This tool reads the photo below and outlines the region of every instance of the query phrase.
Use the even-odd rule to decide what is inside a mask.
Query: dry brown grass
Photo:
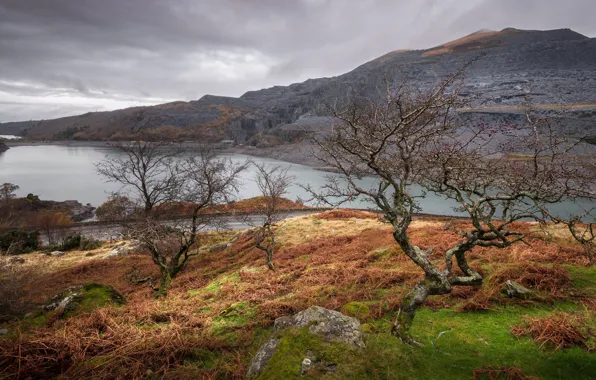
[[[512,327],[511,333],[518,338],[525,336],[531,337],[535,342],[539,344],[541,349],[547,347],[556,350],[577,346],[588,349],[587,343],[588,337],[586,332],[585,321],[582,316],[559,312],[544,318],[529,318],[523,323]]]
[[[255,325],[270,326],[274,319],[316,305],[338,310],[349,301],[366,302],[374,319],[397,309],[402,297],[423,274],[395,244],[390,227],[374,218],[359,218],[352,215],[346,218],[299,217],[281,222],[276,230],[280,244],[274,258],[276,272],[267,270],[262,252],[255,248],[250,230],[241,234],[229,249],[217,252],[205,252],[187,263],[187,267],[173,282],[168,299],[155,301],[148,286],[128,283],[127,272],[133,267],[145,275],[157,275],[155,266],[147,256],[135,255],[107,260],[93,260],[78,253],[72,254],[73,264],[59,266],[55,273],[47,273],[33,280],[29,286],[37,292],[30,300],[40,302],[66,287],[92,281],[112,285],[127,298],[127,304],[119,308],[110,307],[79,317],[56,322],[52,329],[40,328],[0,343],[0,377],[16,378],[20,370],[21,377],[52,377],[63,372],[65,378],[96,378],[141,377],[147,374],[168,378],[243,378],[246,370],[246,359],[263,340]],[[456,288],[449,297],[431,297],[425,305],[437,308],[468,302],[483,294],[488,305],[501,302],[496,296],[502,283],[510,278],[554,298],[564,295],[569,283],[567,273],[560,267],[540,264],[551,255],[542,251],[549,246],[544,240],[534,239],[537,263],[519,263],[520,257],[530,254],[510,249],[475,249],[470,257],[474,268],[487,267],[487,282],[483,289]],[[411,242],[436,250],[432,257],[440,267],[444,264],[443,251],[459,240],[456,233],[440,228],[445,223],[435,219],[419,219],[413,224]],[[245,302],[254,314],[243,324],[227,326],[222,334],[214,331],[223,312],[238,302]],[[217,355],[217,370],[195,365],[203,359],[206,350]],[[467,222],[459,220],[456,225],[464,227]],[[80,257],[83,261],[75,265],[74,257]],[[46,265],[45,259],[39,258],[38,265]]]
[[[495,270],[486,278],[485,283],[481,289],[473,294],[464,304],[460,306],[460,310],[467,311],[484,310],[489,309],[495,304],[506,302],[507,300],[500,296],[501,291],[508,280],[518,283],[531,290],[538,292],[535,296],[532,301],[514,301],[517,302],[551,302],[554,300],[566,298],[566,292],[570,286],[571,280],[567,271],[563,268],[557,265],[549,266],[532,263],[524,263],[512,262],[501,266],[500,268]]]
[[[504,36],[518,32],[514,30],[507,31],[491,31],[475,33],[447,43],[437,47],[421,55],[425,57],[458,52],[488,48],[500,45],[502,43],[494,37]]]
[[[316,214],[315,218],[322,220],[329,220],[356,219],[373,219],[377,220],[381,218],[379,214],[371,212],[363,211],[359,210],[343,209],[336,209]]]

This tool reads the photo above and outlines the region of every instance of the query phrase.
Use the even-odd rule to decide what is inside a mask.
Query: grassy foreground
[[[111,248],[107,246],[94,252],[70,252],[64,257],[49,257],[36,254],[22,255],[26,262],[19,268],[30,273],[26,293],[31,306],[42,303],[69,286],[95,282],[112,286],[126,297],[126,305],[108,304],[94,311],[86,310],[66,318],[32,316],[0,326],[10,333],[0,337],[0,378],[78,378],[215,379],[243,378],[254,352],[270,337],[274,318],[298,312],[314,304],[358,317],[367,333],[365,352],[356,354],[348,350],[328,350],[342,364],[325,378],[382,379],[456,379],[485,378],[596,379],[596,268],[586,268],[579,246],[574,245],[561,230],[553,230],[548,239],[536,231],[530,239],[532,246],[518,245],[506,250],[476,248],[471,255],[471,263],[485,275],[485,285],[480,289],[458,288],[449,296],[430,297],[414,322],[413,334],[425,347],[406,347],[388,333],[402,296],[410,290],[422,273],[394,244],[389,227],[379,222],[375,214],[350,211],[335,211],[283,221],[276,229],[280,245],[275,257],[276,272],[267,271],[262,253],[253,247],[250,232],[213,236],[213,245],[236,238],[230,248],[201,253],[174,281],[168,299],[155,300],[149,287],[129,280],[158,274],[149,257],[141,254],[104,260],[100,258]],[[263,378],[301,378],[299,368],[309,338],[297,332],[285,338],[280,355],[273,357],[270,368],[263,374]],[[436,219],[416,220],[411,229],[413,242],[427,248],[435,248],[437,262],[442,262],[441,252],[458,238],[443,227],[444,221]],[[531,301],[514,301],[501,297],[500,289],[506,280],[514,280],[537,292],[538,298]],[[523,227],[532,232],[535,226],[528,224]]]

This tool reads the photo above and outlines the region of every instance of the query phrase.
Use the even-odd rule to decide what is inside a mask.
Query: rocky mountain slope
[[[554,118],[560,119],[561,135],[596,135],[591,129],[596,119],[596,40],[567,29],[544,31],[527,31],[508,28],[501,31],[481,31],[451,42],[426,50],[394,51],[367,63],[346,74],[330,78],[310,79],[305,82],[248,92],[238,98],[223,97],[208,95],[196,101],[171,103],[150,107],[139,107],[109,112],[93,112],[82,115],[51,120],[0,124],[0,133],[22,134],[31,139],[84,140],[130,139],[141,130],[149,130],[171,139],[216,142],[226,139],[263,148],[299,140],[303,130],[313,128],[320,129],[330,124],[325,115],[324,101],[345,99],[357,91],[367,93],[387,75],[397,81],[407,78],[421,87],[437,82],[482,52],[487,53],[469,69],[464,94],[473,100],[473,108],[460,111],[471,121],[513,122],[521,118],[520,106],[526,95],[530,95],[533,102]]]

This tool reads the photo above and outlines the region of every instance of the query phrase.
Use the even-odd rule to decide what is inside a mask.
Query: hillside
[[[155,300],[146,284],[135,283],[134,279],[158,273],[149,256],[140,254],[102,259],[118,242],[90,252],[70,252],[65,256],[21,255],[25,263],[15,267],[30,283],[25,295],[28,306],[39,305],[68,287],[96,281],[112,287],[87,286],[94,294],[82,313],[61,315],[35,313],[21,321],[0,324],[8,333],[0,336],[0,378],[49,378],[62,374],[61,378],[124,378],[221,379],[244,378],[250,359],[271,334],[273,320],[316,305],[339,311],[356,318],[364,325],[366,349],[358,353],[332,346],[326,352],[338,361],[324,377],[309,373],[305,378],[355,379],[370,378],[387,379],[410,378],[432,379],[495,378],[501,370],[524,379],[523,374],[544,379],[591,379],[596,372],[595,354],[596,268],[586,267],[579,246],[572,243],[561,229],[553,229],[554,245],[535,232],[527,242],[507,249],[475,248],[470,264],[481,269],[488,279],[481,288],[459,288],[448,296],[430,297],[417,317],[413,332],[425,347],[407,347],[388,333],[401,299],[421,276],[419,270],[396,246],[388,226],[379,222],[375,214],[350,211],[333,211],[286,220],[277,226],[280,249],[275,256],[277,271],[267,271],[262,253],[252,245],[250,232],[214,236],[213,243],[232,241],[222,250],[208,250],[190,261],[188,267],[174,282],[167,300]],[[260,378],[285,379],[300,378],[300,363],[304,357],[302,335],[293,336],[287,351],[280,351]],[[440,228],[445,221],[437,219],[415,220],[411,232],[413,242],[440,252],[459,238],[454,233]],[[530,301],[502,298],[499,292],[508,278],[536,291],[539,297]],[[523,331],[541,323],[558,327],[543,330],[554,337],[527,338]],[[98,289],[115,290],[125,296],[115,304],[97,308],[106,295]],[[525,230],[532,231],[536,226],[527,223]],[[561,338],[562,347],[551,346]],[[435,254],[437,263],[444,259]]]
[[[508,122],[520,121],[521,115],[518,108],[526,95],[530,95],[533,102],[544,107],[549,114],[560,122],[560,134],[581,136],[592,133],[590,129],[596,118],[596,40],[567,29],[544,31],[531,31],[508,28],[501,31],[481,31],[427,50],[397,50],[364,64],[350,72],[333,78],[310,79],[305,82],[248,92],[238,98],[221,97],[208,95],[196,101],[171,103],[152,107],[139,107],[109,112],[94,112],[72,117],[43,121],[0,124],[0,133],[22,134],[31,139],[74,139],[83,140],[130,139],[139,130],[153,130],[166,138],[215,142],[229,138],[239,143],[265,147],[299,141],[302,131],[312,128],[319,129],[329,125],[323,104],[328,100],[345,99],[357,91],[368,91],[382,80],[385,74],[397,81],[408,78],[422,88],[436,82],[482,52],[487,54],[469,69],[464,95],[472,99],[473,107],[463,114],[469,121]],[[562,105],[583,105],[564,112],[560,109]]]

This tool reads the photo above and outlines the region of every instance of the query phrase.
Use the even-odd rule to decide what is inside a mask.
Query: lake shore
[[[329,171],[329,168],[322,167],[320,162],[314,157],[311,151],[312,147],[306,144],[292,144],[288,143],[279,146],[263,148],[259,148],[240,144],[234,147],[222,149],[223,148],[213,147],[217,152],[224,154],[240,154],[257,157],[274,159],[292,164],[297,164],[307,166],[316,170]],[[8,140],[3,142],[9,147],[32,146],[48,146],[81,147],[109,148],[111,143],[107,141],[77,141],[71,140],[49,141],[38,141],[24,140],[22,141]],[[199,149],[201,145],[199,142],[184,142],[179,145],[187,149]]]

